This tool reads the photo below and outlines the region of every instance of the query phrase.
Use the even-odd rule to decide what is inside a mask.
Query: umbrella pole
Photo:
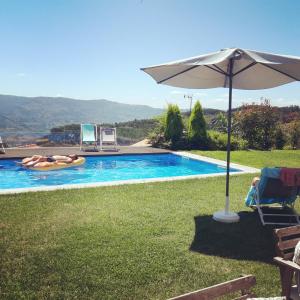
[[[225,209],[225,213],[229,213],[229,184],[230,176],[229,178],[230,172],[230,161],[231,141],[231,131],[232,103],[232,74],[233,64],[233,60],[231,57],[230,61],[229,70],[229,103],[227,121],[227,159],[226,178],[226,194]]]
[[[227,157],[226,180],[226,189],[225,210],[223,211],[215,212],[213,215],[213,219],[220,222],[229,223],[238,222],[239,218],[238,214],[229,211],[229,190],[230,168],[230,161],[231,139],[231,127],[232,105],[232,89],[233,71],[234,57],[230,59],[229,64],[229,101],[228,116],[227,121],[228,119],[227,134]]]

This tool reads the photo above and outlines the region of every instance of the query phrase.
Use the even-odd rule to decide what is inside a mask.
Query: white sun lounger
[[[116,128],[100,128],[100,150],[104,150],[103,146],[113,146],[114,150],[117,150],[117,141]]]
[[[92,147],[95,151],[98,150],[97,147],[97,125],[95,124],[81,124],[80,143],[80,150],[85,150]]]

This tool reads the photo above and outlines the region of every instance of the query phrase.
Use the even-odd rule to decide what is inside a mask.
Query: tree
[[[275,135],[275,145],[276,149],[281,149],[279,150],[283,149],[284,146],[286,142],[286,139],[284,134],[281,128],[279,126],[276,130]]]
[[[263,101],[259,107],[259,124],[258,124],[261,130],[262,134],[262,138],[260,141],[262,148],[266,150],[271,148],[273,144],[275,132],[276,132],[277,124],[279,120],[279,113],[277,109],[277,108],[271,106],[270,101],[271,100],[266,99],[262,99],[262,102]]]
[[[274,143],[274,137],[277,126],[279,119],[279,113],[277,108],[271,106],[269,99],[262,99],[262,103],[260,105],[252,104],[247,104],[243,105],[241,109],[235,114],[235,119],[237,120],[240,134],[243,139],[247,140],[250,148],[253,148],[265,150],[270,149]]]
[[[228,132],[227,131],[227,123],[228,125],[227,119],[224,113],[220,112],[219,112],[216,117],[213,121],[212,128],[217,131],[224,133]]]
[[[291,122],[289,128],[290,126],[290,142],[293,149],[297,149],[297,148],[300,143],[300,121],[299,120]]]
[[[207,132],[207,127],[203,112],[201,105],[199,101],[197,101],[194,106],[189,119],[188,134],[188,139],[192,147],[199,148],[206,148],[207,146],[208,139]]]
[[[180,139],[182,135],[183,131],[183,123],[181,114],[178,106],[174,104],[169,104],[168,107],[166,115],[165,134],[165,139],[171,141],[172,145],[176,144]]]

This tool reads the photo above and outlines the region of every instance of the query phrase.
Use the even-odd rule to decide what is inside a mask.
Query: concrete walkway
[[[144,139],[144,140],[138,142],[130,146],[133,147],[151,147],[151,144],[150,144],[148,139]]]

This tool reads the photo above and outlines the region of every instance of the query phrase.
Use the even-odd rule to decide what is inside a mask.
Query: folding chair
[[[113,150],[117,150],[117,139],[116,128],[101,128],[100,126],[100,150],[104,150],[104,146],[113,146]]]
[[[81,124],[80,143],[80,150],[84,150],[90,148],[88,147],[92,147],[95,151],[98,150],[97,147],[97,125],[95,124]]]

